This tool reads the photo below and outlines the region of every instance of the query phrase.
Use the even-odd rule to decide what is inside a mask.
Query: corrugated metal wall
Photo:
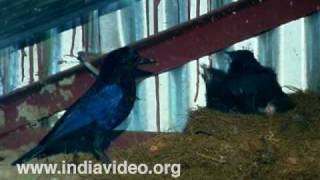
[[[146,37],[158,31],[164,30],[202,14],[211,9],[221,6],[231,1],[205,0],[161,0],[158,9],[158,22],[154,21],[154,14],[153,9],[155,0],[142,0],[132,6],[113,13],[104,15],[103,9],[92,13],[88,24],[60,33],[56,29],[50,31],[50,38],[32,46],[21,49],[10,47],[0,50],[0,94],[7,93],[14,89],[46,77],[57,72],[78,64],[77,60],[69,55],[77,54],[78,51],[100,52],[104,53]],[[206,63],[225,70],[228,65],[222,52],[195,60],[172,71],[160,74],[157,78],[150,77],[138,85],[138,100],[127,121],[118,128],[136,131],[181,131],[186,124],[188,112],[200,106],[205,106],[204,92],[205,88],[202,79],[197,72],[199,71],[199,64]],[[274,68],[278,74],[278,78],[281,85],[291,85],[304,90],[320,91],[320,77],[317,72],[320,68],[320,59],[318,53],[320,49],[320,13],[284,25],[261,35],[233,45],[230,49],[246,49],[253,50],[263,65]],[[160,95],[157,100],[157,89]]]

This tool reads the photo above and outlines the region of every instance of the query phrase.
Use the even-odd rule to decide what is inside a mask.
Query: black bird
[[[236,105],[234,101],[231,93],[227,91],[227,88],[225,88],[225,82],[227,75],[224,71],[217,69],[204,65],[202,65],[203,72],[202,76],[205,82],[206,88],[206,97],[207,107],[216,109],[223,112],[228,112],[237,111]]]
[[[259,113],[272,114],[276,112],[283,112],[292,108],[293,104],[288,97],[282,90],[276,79],[276,75],[272,69],[262,66],[255,58],[252,52],[247,50],[241,50],[237,51],[227,52],[231,59],[228,71],[224,76],[222,81],[220,79],[219,85],[214,85],[205,79],[207,87],[207,104],[216,104],[213,108],[220,110],[225,108],[227,103],[227,109],[222,111],[228,112],[229,111],[236,111],[244,113]],[[211,72],[211,76],[218,76],[219,80],[221,77],[221,72],[217,73],[219,70],[212,68]],[[219,103],[216,103],[216,99],[219,99]],[[215,93],[217,92],[224,91],[224,93]],[[211,95],[213,91],[215,95]],[[213,96],[217,96],[213,100]]]
[[[252,72],[263,71],[265,70],[265,67],[261,66],[259,62],[255,59],[254,55],[251,51],[247,50],[239,50],[235,51],[226,51],[225,53],[230,57],[231,61],[230,66],[229,64],[228,74],[235,74],[233,75],[247,73],[248,71]]]
[[[104,60],[100,69],[100,72],[95,82],[84,95],[75,102],[72,106],[67,109],[65,113],[57,122],[51,131],[40,141],[38,145],[12,163],[14,165],[23,163],[33,158],[41,158],[58,153],[91,152],[98,159],[104,161],[109,161],[104,152],[105,148],[110,144],[111,140],[109,132],[116,127],[127,118],[133,106],[136,99],[136,90],[135,75],[138,65],[143,64],[152,63],[150,59],[143,58],[133,49],[128,47],[124,47],[111,52],[107,56]]]
[[[269,114],[272,114],[276,112],[280,112],[288,110],[291,103],[288,96],[284,93],[279,85],[276,80],[276,76],[273,72],[264,71],[266,72],[245,73],[238,76],[231,75],[226,78],[225,83],[226,91],[230,92],[234,100],[241,112],[248,113],[261,112]]]
[[[284,112],[290,109],[294,106],[287,95],[283,92],[281,87],[277,81],[276,73],[270,68],[262,66],[254,56],[252,52],[248,50],[239,50],[237,51],[227,52],[231,59],[230,68],[229,66],[227,81],[226,79],[227,86],[234,96],[238,104],[239,108],[241,107],[242,111],[251,113],[254,112],[260,112],[268,114],[272,114],[276,112]]]

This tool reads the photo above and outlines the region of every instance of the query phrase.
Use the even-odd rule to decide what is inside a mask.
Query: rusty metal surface
[[[157,73],[172,69],[189,61],[217,51],[230,45],[258,34],[280,25],[312,13],[320,9],[320,1],[314,0],[308,0],[304,1],[298,0],[245,0],[234,3],[193,20],[136,43],[132,45],[144,56],[156,59],[158,62],[157,66],[149,67],[145,69]],[[80,66],[78,66],[56,75],[48,79],[31,85],[13,92],[5,96],[0,98],[0,118],[5,119],[5,124],[22,130],[25,125],[23,122],[27,122],[45,117],[49,115],[64,109],[73,103],[82,94],[86,91],[93,81],[89,74]],[[8,134],[12,128],[7,128],[1,132],[0,135]],[[107,55],[102,55],[98,60],[102,59]]]

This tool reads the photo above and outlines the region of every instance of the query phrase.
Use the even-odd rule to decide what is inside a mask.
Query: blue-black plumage
[[[236,51],[226,52],[231,59],[228,71],[226,72],[210,67],[203,67],[204,72],[203,77],[206,84],[207,94],[207,106],[226,112],[259,113],[272,114],[276,112],[284,112],[290,109],[294,106],[289,98],[282,90],[277,80],[275,72],[270,68],[262,66],[255,58],[253,53],[248,50],[240,50]]]
[[[98,159],[104,161],[109,161],[104,152],[105,148],[110,144],[111,140],[110,132],[125,120],[133,107],[136,97],[136,88],[135,75],[138,71],[137,66],[141,64],[152,63],[153,61],[149,59],[143,58],[133,49],[128,47],[124,47],[111,52],[107,56],[104,60],[101,66],[99,75],[94,83],[85,94],[76,101],[72,106],[67,109],[65,113],[57,122],[50,132],[40,141],[38,145],[12,163],[14,165],[23,163],[33,158],[41,158],[60,153],[70,153],[82,151],[87,152],[91,152]]]

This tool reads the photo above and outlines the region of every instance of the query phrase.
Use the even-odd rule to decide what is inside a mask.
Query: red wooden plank
[[[16,149],[24,145],[36,144],[47,134],[48,130],[49,129],[42,129],[36,128],[38,129],[20,129],[14,133],[9,134],[4,138],[0,139],[0,146],[1,148],[12,149]],[[111,143],[117,147],[126,148],[131,146],[134,145],[140,144],[153,137],[157,135],[157,133],[145,132],[125,132],[123,133],[115,131],[113,136],[117,138]]]
[[[310,14],[320,9],[320,1],[316,0],[243,0],[229,5],[221,9],[209,13],[196,19],[136,43],[132,45],[143,55],[157,60],[157,65],[144,68],[155,73],[166,71],[188,62],[189,61],[219,50],[242,40],[246,39],[280,25]],[[84,70],[82,66],[78,66],[39,82],[15,91],[5,96],[0,98],[0,118],[5,119],[5,122],[30,121],[44,117],[64,109],[74,102],[91,84],[93,80],[88,73]],[[107,55],[103,55],[98,60],[102,59]]]

